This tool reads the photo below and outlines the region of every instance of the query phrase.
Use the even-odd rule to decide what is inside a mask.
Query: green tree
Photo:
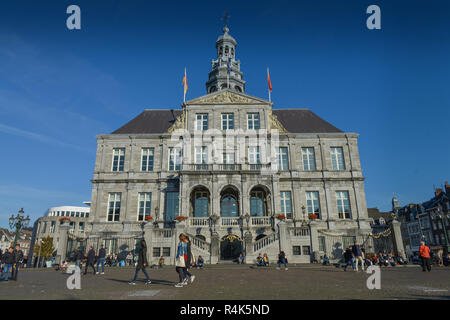
[[[41,257],[46,259],[50,258],[55,250],[55,248],[53,245],[53,240],[54,239],[49,236],[46,237],[41,240],[41,244],[36,244],[33,250],[33,251],[36,256],[40,255]]]

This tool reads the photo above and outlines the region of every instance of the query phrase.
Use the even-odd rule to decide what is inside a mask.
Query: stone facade
[[[350,244],[356,239],[361,243],[369,241],[370,223],[367,212],[364,184],[358,149],[358,134],[344,133],[305,109],[274,109],[272,102],[245,94],[239,90],[219,86],[206,95],[186,102],[176,114],[170,110],[147,110],[120,129],[111,134],[97,135],[97,149],[91,201],[91,213],[87,227],[88,245],[104,243],[110,251],[131,250],[137,240],[144,235],[147,241],[150,262],[155,263],[163,254],[168,264],[173,263],[178,234],[184,232],[191,237],[194,256],[202,255],[208,264],[234,258],[239,251],[245,253],[247,263],[252,263],[259,253],[266,253],[274,261],[280,248],[284,248],[290,262],[309,263],[313,257],[327,252],[332,259],[340,259],[345,245]],[[318,219],[309,219],[306,192],[317,192],[320,211]],[[312,170],[305,170],[303,148],[313,149],[315,166]],[[152,149],[152,168],[143,170],[144,149]],[[183,150],[179,167],[173,167],[171,148]],[[343,192],[348,198],[345,202],[348,217],[341,216],[337,210],[343,210],[344,202],[337,199],[337,192]],[[333,147],[342,151],[343,167],[336,168],[336,156],[331,153]],[[223,123],[226,114],[232,115],[232,129],[224,130]],[[174,216],[185,216],[187,221],[174,223]],[[151,194],[150,202],[143,201],[143,194]],[[169,113],[175,116],[169,122],[164,116]],[[281,150],[288,150],[281,162]],[[234,154],[230,159],[224,159],[224,154]],[[152,221],[146,223],[145,216],[152,216]],[[154,128],[161,128],[165,122],[169,124],[162,130]],[[208,89],[213,83],[207,82]]]

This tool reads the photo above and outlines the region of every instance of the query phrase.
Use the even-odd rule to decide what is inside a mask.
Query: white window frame
[[[111,222],[116,222],[120,221],[121,200],[121,195],[123,195],[119,192],[113,192],[108,194],[108,208],[107,210],[106,221]],[[112,213],[111,220],[109,219],[110,215],[109,213],[111,208],[111,202],[113,202]],[[115,212],[118,206],[119,212],[117,220],[115,220],[116,215]],[[116,205],[119,203],[119,206]]]
[[[281,214],[285,215],[288,218],[292,218],[293,214],[292,199],[292,195],[291,191],[280,191],[280,200],[281,210]],[[287,211],[287,205],[286,205],[289,201],[290,207],[290,212]],[[286,196],[289,195],[289,197]]]
[[[276,157],[277,155],[277,164],[278,170],[283,171],[289,170],[289,151],[288,147],[279,147],[277,150]],[[287,163],[286,167],[283,165],[282,156],[285,154],[280,151],[283,150],[281,149],[286,150],[286,153],[285,153]]]
[[[113,152],[111,170],[113,172],[122,172],[124,171],[125,161],[125,148],[113,148]],[[117,160],[116,169],[115,166],[115,162],[116,162],[115,158],[116,156],[118,157]],[[123,162],[123,165],[121,170],[120,163]]]
[[[306,171],[315,171],[316,169],[316,165],[315,152],[314,147],[302,147],[302,158],[303,170]],[[306,161],[307,166],[305,166],[305,159]],[[312,149],[312,153],[311,151]],[[312,156],[312,160],[311,158]]]
[[[169,148],[168,157],[168,171],[177,171],[181,170],[182,162],[182,148],[178,147],[171,147]],[[171,166],[171,162],[170,160],[173,155],[174,163],[173,161],[173,166]],[[179,166],[179,169],[177,169],[177,166]]]
[[[261,164],[261,160],[260,147],[258,146],[249,146],[248,149],[248,160],[249,164]]]
[[[351,208],[350,197],[350,193],[347,191],[336,191],[336,200],[338,216],[341,219],[351,219],[352,213]],[[345,200],[349,201],[348,202],[348,207],[349,211],[347,217],[345,211],[340,212],[340,208],[344,209],[345,207]],[[346,195],[346,197],[343,196]]]
[[[222,113],[221,116],[221,122],[222,130],[234,130],[234,113]],[[230,128],[230,126],[231,124],[232,128]]]
[[[344,152],[343,147],[330,147],[330,152],[332,164],[332,170],[340,171],[344,171],[345,169],[345,165]]]
[[[152,193],[150,192],[139,192],[138,195],[137,216],[137,221],[145,221],[145,217],[147,216],[151,216],[151,211]],[[142,208],[143,214],[141,219],[140,215],[141,207]],[[144,204],[143,208],[142,206],[141,206],[142,201]]]
[[[155,151],[153,147],[145,147],[147,148],[142,148],[141,153],[141,171],[145,172],[149,172],[153,171],[154,167],[154,151]],[[144,162],[144,156],[146,156],[147,157],[145,163]],[[149,161],[150,157],[152,157],[152,162]],[[149,170],[149,165],[151,163],[151,167]],[[145,167],[145,171],[144,169]]]
[[[319,219],[321,218],[321,212],[320,199],[320,195],[318,191],[306,191],[305,195],[306,197],[306,206],[307,214],[317,214]],[[314,209],[314,202],[317,201],[318,207],[318,212],[315,212]]]
[[[197,114],[196,115],[196,130],[199,131],[204,131],[208,130],[209,126],[208,119],[208,113],[199,113]],[[206,130],[205,127],[205,123],[206,125]]]
[[[208,150],[207,146],[196,146],[195,149],[195,164],[207,164],[208,162]]]
[[[247,129],[250,130],[259,130],[261,127],[260,114],[257,112],[251,112],[247,113]],[[258,128],[255,128],[255,123],[257,122],[258,124]]]
[[[235,153],[233,152],[231,153],[223,153],[222,156],[222,163],[225,164],[235,164]]]

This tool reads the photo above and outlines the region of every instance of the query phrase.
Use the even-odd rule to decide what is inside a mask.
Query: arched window
[[[221,203],[221,216],[224,217],[237,217],[238,215],[238,203],[236,199],[231,195],[227,195],[222,198]]]
[[[231,57],[234,57],[234,49],[232,46],[231,51]]]
[[[223,47],[221,46],[220,45],[218,55],[221,56],[222,54]]]
[[[212,86],[211,88],[210,86],[209,93],[215,92],[217,89],[215,86]]]
[[[235,86],[235,91],[240,92],[242,92],[242,90],[239,86]]]
[[[229,51],[229,47],[227,45],[225,48],[225,55],[228,55]]]
[[[194,217],[208,217],[208,203],[209,201],[207,192],[197,191],[199,192],[195,192],[194,213]]]

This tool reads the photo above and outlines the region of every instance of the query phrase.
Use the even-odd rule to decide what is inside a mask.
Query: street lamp
[[[11,228],[11,230],[15,229],[15,235],[13,247],[15,247],[17,242],[20,230],[21,230],[29,225],[30,219],[28,215],[25,219],[24,215],[24,211],[22,207],[15,218],[13,213],[9,219],[10,230]]]

